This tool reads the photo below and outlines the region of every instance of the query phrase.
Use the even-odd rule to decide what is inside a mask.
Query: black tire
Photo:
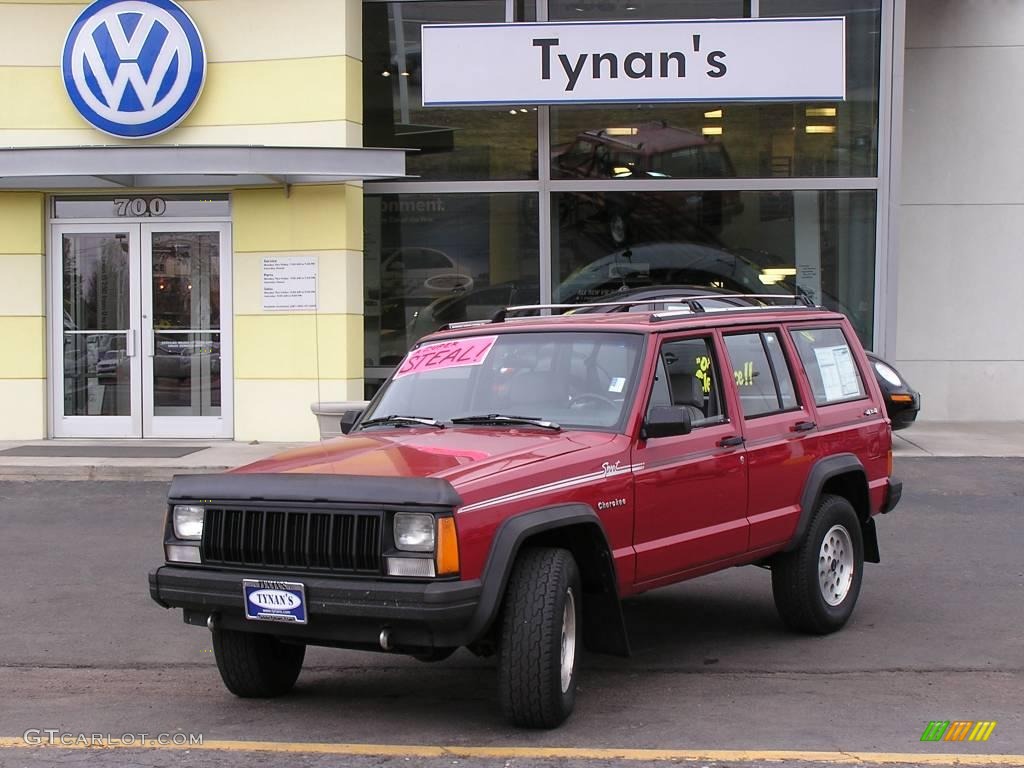
[[[802,541],[794,551],[777,556],[771,564],[773,595],[777,610],[784,623],[794,631],[822,635],[840,630],[850,618],[858,597],[863,577],[864,551],[860,521],[850,502],[842,496],[823,495]],[[852,545],[852,576],[844,591],[830,591],[831,598],[827,600],[820,576],[820,567],[827,574],[834,574],[837,583],[845,578],[842,560],[846,559],[845,548]],[[838,542],[840,557],[825,561],[823,553],[824,538],[828,535],[832,542]],[[845,531],[846,540],[835,531]]]
[[[213,648],[219,672],[225,685],[232,694],[244,698],[271,698],[283,695],[291,690],[300,672],[304,660],[305,646],[282,643],[275,638],[267,635],[219,629],[213,631]]]
[[[554,728],[563,722],[573,710],[575,702],[579,654],[582,648],[581,625],[582,597],[578,567],[569,551],[555,548],[531,548],[523,551],[516,560],[507,588],[501,621],[498,655],[499,695],[504,714],[517,726],[531,728]],[[567,602],[571,601],[572,624],[569,628],[572,656],[567,685],[562,685],[563,628]]]

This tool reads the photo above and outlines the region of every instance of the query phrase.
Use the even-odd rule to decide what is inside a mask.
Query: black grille
[[[376,513],[320,512],[243,509],[207,507],[202,542],[202,554],[204,563],[357,573],[379,573],[381,569],[381,515]]]

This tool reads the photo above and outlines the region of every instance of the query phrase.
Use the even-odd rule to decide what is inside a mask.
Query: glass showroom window
[[[364,268],[366,365],[370,368],[388,368],[398,363],[413,342],[448,323],[487,318],[509,304],[537,302],[539,265],[537,198],[536,194],[496,193],[492,194],[366,194],[364,206],[365,234]],[[367,374],[369,388],[376,389],[369,379],[384,378],[384,371]]]
[[[527,179],[537,177],[537,108],[532,106],[491,108],[423,108],[421,94],[421,25],[429,23],[505,22],[507,16],[505,0],[449,0],[445,2],[368,2],[363,5],[363,81],[365,146],[418,149],[407,156],[407,173],[426,181],[451,180]]]
[[[639,192],[569,192],[552,194],[552,282],[555,301],[568,303],[592,301],[624,288],[664,285],[710,286],[748,293],[794,294],[799,289],[826,306],[847,313],[863,342],[870,347],[872,339],[873,313],[876,192],[870,191]]]
[[[428,0],[409,2],[367,0],[364,4],[364,130],[366,146],[410,147],[407,180],[366,184],[366,379],[370,393],[419,335],[450,321],[480,317],[506,304],[535,301],[586,301],[626,285],[691,284],[778,293],[801,291],[849,315],[865,344],[872,343],[879,166],[879,92],[883,17],[893,13],[878,0],[515,0]],[[422,108],[420,90],[420,30],[423,23],[482,23],[536,20],[545,10],[551,22],[774,17],[843,16],[846,22],[847,100],[842,102],[623,104],[485,108]],[[431,274],[456,276],[429,280]]]
[[[551,108],[552,179],[835,177],[869,177],[877,175],[877,141],[881,0],[760,0],[759,17],[845,16],[847,40],[847,101],[831,103],[711,103],[664,105],[642,104]],[[750,16],[749,3],[658,0],[609,0],[598,5],[570,0],[551,0],[551,20],[719,18]]]

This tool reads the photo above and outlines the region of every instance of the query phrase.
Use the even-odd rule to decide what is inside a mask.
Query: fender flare
[[[580,503],[569,503],[540,508],[510,517],[503,522],[494,536],[481,579],[482,589],[477,608],[469,624],[468,633],[470,637],[479,638],[485,635],[498,617],[514,563],[525,542],[534,537],[557,537],[560,531],[569,528],[582,529],[590,534],[590,545],[601,566],[587,573],[584,588],[584,636],[591,650],[619,655],[629,655],[628,638],[622,613],[617,580],[606,533],[600,519],[590,506]],[[600,632],[589,631],[592,622],[600,622]],[[588,542],[575,539],[574,543],[580,547],[588,547]]]
[[[858,457],[850,452],[826,457],[815,463],[808,475],[800,500],[800,516],[793,535],[783,551],[788,552],[794,550],[801,542],[810,523],[811,517],[827,481],[833,477],[853,472],[861,475],[867,488],[866,472]]]

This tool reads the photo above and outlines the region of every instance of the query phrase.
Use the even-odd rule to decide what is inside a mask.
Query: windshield
[[[643,340],[641,335],[624,333],[527,332],[470,337],[421,345],[408,354],[365,415],[362,421],[393,415],[413,415],[451,424],[452,419],[479,416],[502,415],[542,419],[569,428],[617,430],[626,416],[635,383]],[[386,424],[367,428],[388,428]],[[519,428],[529,425],[508,423]]]

